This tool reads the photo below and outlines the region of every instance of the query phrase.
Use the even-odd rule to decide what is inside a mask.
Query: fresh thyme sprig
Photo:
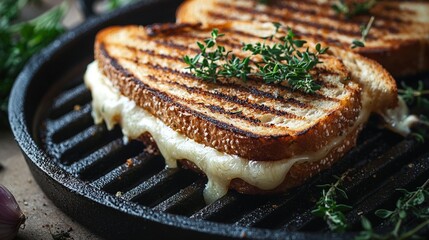
[[[351,18],[354,16],[367,13],[376,5],[377,1],[375,0],[356,1],[339,0],[331,6],[334,11],[339,15],[343,15],[347,18]]]
[[[225,48],[217,43],[217,39],[225,34],[219,34],[218,30],[214,29],[211,34],[211,38],[204,40],[204,43],[196,42],[201,52],[194,57],[184,56],[184,61],[188,66],[187,68],[196,76],[204,80],[213,81],[221,77],[236,77],[245,80],[250,76],[255,76],[261,78],[267,83],[276,83],[286,81],[295,90],[299,90],[308,93],[312,93],[321,88],[313,79],[309,72],[320,62],[318,56],[325,53],[329,48],[322,48],[320,44],[315,45],[316,53],[310,52],[308,48],[304,51],[299,50],[307,41],[295,39],[295,35],[291,29],[288,29],[286,36],[274,39],[276,35],[282,26],[278,23],[273,23],[275,27],[275,33],[265,38],[264,42],[249,44],[243,43],[242,51],[252,53],[244,58],[239,58],[230,51],[226,52]],[[280,41],[270,45],[266,43],[267,40],[272,41],[273,39]],[[251,61],[251,57],[260,57],[261,61]],[[252,72],[252,68],[251,64],[258,70]]]
[[[403,89],[398,89],[398,93],[407,104],[411,105],[415,104],[417,106],[415,107],[423,108],[429,111],[429,100],[424,96],[429,96],[429,89],[424,89],[424,85],[422,81],[419,81],[418,84],[417,88],[412,88],[414,87],[408,86],[405,82],[401,82],[402,88]]]
[[[201,52],[191,59],[188,55],[184,56],[184,62],[190,66],[186,67],[195,73],[196,76],[205,80],[209,80],[216,81],[218,74],[218,66],[219,68],[218,61],[220,60],[224,60],[225,56],[224,57],[225,49],[223,46],[218,46],[214,51],[208,52],[207,50],[214,47],[216,43],[217,38],[225,35],[219,33],[218,29],[214,29],[211,33],[211,38],[209,38],[204,40],[205,45],[200,42],[196,42]],[[201,58],[203,61],[199,62]]]
[[[200,42],[196,42],[201,52],[192,58],[187,55],[184,58],[184,62],[188,65],[187,69],[189,69],[198,77],[202,79],[215,82],[218,77],[236,77],[245,80],[250,72],[249,61],[251,60],[247,57],[242,60],[236,56],[230,51],[226,52],[225,47],[221,46],[217,44],[217,38],[225,36],[224,34],[220,34],[218,29],[213,29],[211,33],[211,38],[205,39],[204,44]],[[209,51],[207,50],[215,47],[215,51]],[[225,61],[225,64],[220,64],[220,61]]]
[[[394,225],[393,229],[389,232],[385,234],[381,234],[375,233],[369,220],[365,218],[362,218],[362,225],[364,229],[356,238],[356,240],[362,240],[375,239],[379,240],[396,239],[415,239],[419,238],[418,234],[420,230],[429,226],[429,192],[428,188],[429,182],[428,178],[425,183],[415,191],[411,192],[404,189],[397,189],[403,193],[403,196],[397,200],[395,210],[378,209],[375,213],[378,217],[391,221]],[[405,220],[410,216],[412,216],[420,220],[420,224],[411,229],[404,229],[403,225]]]
[[[376,17],[372,16],[369,21],[366,25],[361,25],[361,38],[360,40],[356,40],[356,39],[352,41],[352,43],[351,48],[353,49],[359,47],[365,47],[365,42],[371,28],[373,24],[375,18]]]
[[[348,225],[345,216],[343,212],[351,209],[352,207],[348,205],[342,204],[337,204],[337,198],[340,197],[347,199],[347,195],[344,190],[340,189],[339,186],[346,176],[347,171],[333,184],[322,185],[323,188],[321,197],[316,204],[316,209],[312,210],[312,212],[315,216],[322,217],[326,222],[331,230],[337,232],[343,232],[347,229]],[[328,190],[325,189],[328,188]]]
[[[260,55],[263,61],[255,63],[259,70],[258,74],[266,83],[277,83],[287,79],[289,85],[294,89],[303,91],[309,93],[320,89],[320,85],[316,84],[309,72],[316,64],[320,63],[318,56],[326,52],[328,48],[321,48],[320,44],[316,44],[316,53],[310,52],[308,48],[304,51],[300,51],[297,49],[302,47],[307,42],[303,40],[295,40],[295,35],[291,29],[289,29],[288,34],[280,39],[282,43],[276,43],[271,46],[264,43],[248,44],[244,45],[243,50],[251,52],[253,56]]]

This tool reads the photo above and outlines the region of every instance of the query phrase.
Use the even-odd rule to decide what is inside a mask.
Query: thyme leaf
[[[299,90],[308,93],[312,93],[320,89],[320,85],[316,83],[309,72],[320,62],[318,56],[325,53],[329,48],[322,48],[319,43],[315,46],[316,52],[311,52],[308,47],[305,51],[300,50],[307,41],[296,39],[292,29],[287,29],[287,35],[279,38],[274,38],[281,28],[280,23],[273,23],[275,30],[274,34],[264,38],[264,42],[260,42],[252,44],[248,43],[243,43],[243,56],[247,52],[251,52],[246,57],[240,58],[217,43],[217,39],[225,35],[219,33],[218,29],[213,29],[211,33],[211,38],[204,40],[204,43],[196,42],[201,52],[193,57],[186,55],[183,59],[188,66],[187,68],[196,76],[202,79],[215,82],[217,78],[227,78],[234,77],[239,78],[245,81],[250,76],[254,76],[263,79],[265,83],[277,83],[285,81],[295,90]],[[261,61],[252,61],[251,57],[260,57]],[[268,41],[276,40],[275,44],[267,44]],[[252,68],[257,70],[252,71]]]
[[[428,178],[425,183],[414,191],[410,192],[404,189],[398,189],[398,191],[402,192],[403,196],[398,199],[396,203],[396,208],[392,210],[380,209],[375,212],[375,215],[383,219],[387,219],[394,225],[390,232],[383,234],[376,233],[372,228],[370,221],[363,217],[362,220],[362,226],[364,230],[354,239],[359,240],[363,240],[376,239],[380,240],[389,239],[416,239],[421,238],[418,234],[420,230],[429,226],[429,210],[428,206],[429,202],[429,192],[428,188],[429,182]],[[415,227],[411,229],[406,229],[404,226],[404,221],[411,216],[414,217],[421,222]]]
[[[417,87],[415,88],[408,86],[405,82],[401,82],[402,89],[398,89],[398,93],[402,98],[408,105],[413,105],[415,103],[416,107],[423,108],[428,111],[429,111],[429,100],[424,96],[429,96],[429,89],[424,89],[424,85],[422,81],[419,81]]]
[[[356,40],[356,39],[352,41],[352,43],[351,48],[353,49],[359,47],[365,47],[365,42],[371,28],[373,24],[375,18],[372,16],[369,21],[366,25],[362,25],[360,28],[361,28],[361,38],[360,40]]]
[[[347,199],[347,194],[339,186],[344,179],[348,172],[346,172],[333,184],[322,185],[323,188],[321,197],[316,204],[316,208],[312,210],[313,214],[318,217],[322,217],[328,225],[331,231],[340,232],[344,232],[348,227],[344,213],[346,211],[351,209],[352,207],[348,205],[338,203],[336,198],[341,197]]]

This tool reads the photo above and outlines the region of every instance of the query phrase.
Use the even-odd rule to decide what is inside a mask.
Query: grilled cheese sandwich
[[[391,76],[376,63],[358,55],[333,47],[311,74],[323,87],[312,95],[293,90],[285,84],[267,84],[257,79],[250,79],[246,82],[235,78],[219,79],[214,83],[201,80],[191,74],[182,60],[183,55],[196,53],[195,41],[202,41],[210,34],[211,28],[194,25],[169,25],[146,26],[109,27],[98,34],[95,46],[95,62],[90,65],[85,75],[85,82],[93,95],[93,115],[97,123],[105,121],[110,129],[116,124],[121,124],[124,135],[134,139],[149,134],[170,167],[177,167],[177,162],[206,174],[208,181],[204,193],[207,201],[211,202],[221,197],[231,188],[248,194],[280,192],[299,185],[315,174],[328,167],[355,145],[357,136],[371,112],[383,112],[396,105],[396,85]],[[273,26],[263,26],[257,31],[245,23],[235,23],[217,27],[229,37],[222,43],[229,49],[239,54],[237,47],[243,42],[259,42]]]
[[[331,46],[336,46],[350,50],[353,41],[362,39],[361,27],[366,25],[371,17],[376,18],[364,42],[366,46],[351,50],[377,61],[395,77],[399,77],[429,71],[429,1],[377,1],[377,4],[366,13],[347,18],[332,9],[332,5],[339,2],[335,0],[277,0],[269,1],[265,5],[256,0],[238,0],[234,1],[224,0],[187,0],[177,10],[177,23],[186,23],[221,24],[236,21],[248,21],[256,26],[268,22],[279,22],[286,26],[293,28],[297,35],[305,39],[311,39],[324,42]]]

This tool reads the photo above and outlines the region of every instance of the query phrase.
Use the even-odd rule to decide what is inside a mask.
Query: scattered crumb
[[[133,167],[133,163],[134,164],[131,158],[129,158],[128,160],[127,158],[126,164],[128,168],[129,168]]]
[[[51,232],[52,239],[55,240],[71,240],[75,238],[71,237],[70,232],[74,230],[71,228],[70,227],[67,231],[61,230],[60,232],[54,233]],[[51,231],[50,228],[49,230]]]
[[[407,166],[410,168],[413,168],[414,166],[414,164],[413,163],[409,163]]]
[[[371,177],[376,178],[377,175],[375,174]]]
[[[276,209],[276,208],[279,206],[274,204],[273,203],[272,208]]]
[[[81,106],[79,105],[74,105],[73,109],[76,111],[77,111],[81,110]]]
[[[118,197],[122,197],[122,193],[123,192],[119,191],[117,192],[116,192],[115,196]]]
[[[364,212],[360,211],[357,213],[359,216],[363,215],[363,213]]]

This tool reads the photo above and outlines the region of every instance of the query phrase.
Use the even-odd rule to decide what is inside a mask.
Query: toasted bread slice
[[[349,19],[337,14],[332,8],[332,4],[339,1],[329,0],[278,0],[268,1],[268,4],[261,4],[256,0],[238,0],[234,1],[224,0],[188,0],[179,7],[177,14],[177,22],[182,23],[186,22],[193,23],[200,22],[206,24],[216,24],[234,21],[249,21],[257,25],[263,22],[279,22],[294,29],[298,36],[307,39],[313,39],[317,41],[323,41],[330,45],[335,45],[349,50],[353,40],[361,40],[361,26],[366,25],[372,15],[376,18],[365,42],[365,47],[352,49],[354,51],[377,61],[387,69],[393,76],[398,77],[429,71],[429,1],[380,1],[366,14],[357,15]]]
[[[209,202],[225,194],[229,186],[245,193],[279,192],[298,185],[321,170],[328,167],[352,147],[370,112],[381,112],[396,105],[397,95],[395,81],[379,64],[354,53],[334,48],[320,58],[322,62],[310,73],[322,87],[312,95],[293,90],[285,84],[267,84],[258,79],[250,79],[245,82],[239,79],[219,79],[215,82],[203,81],[190,73],[182,59],[184,55],[194,55],[199,51],[195,41],[202,41],[209,36],[213,26],[207,27],[185,24],[180,25],[168,24],[146,27],[132,26],[107,28],[97,35],[95,47],[95,63],[88,70],[84,80],[93,93],[94,116],[98,121],[105,120],[110,128],[113,124],[121,124],[124,134],[132,138],[138,138],[144,135],[144,140],[148,140],[148,131],[170,167],[175,165],[177,160],[181,160],[188,167],[202,170],[209,178]],[[252,24],[235,22],[230,24],[216,26],[226,37],[218,39],[218,43],[239,55],[242,42],[253,43],[263,41],[262,37],[274,31],[271,24],[262,26],[256,31]]]

